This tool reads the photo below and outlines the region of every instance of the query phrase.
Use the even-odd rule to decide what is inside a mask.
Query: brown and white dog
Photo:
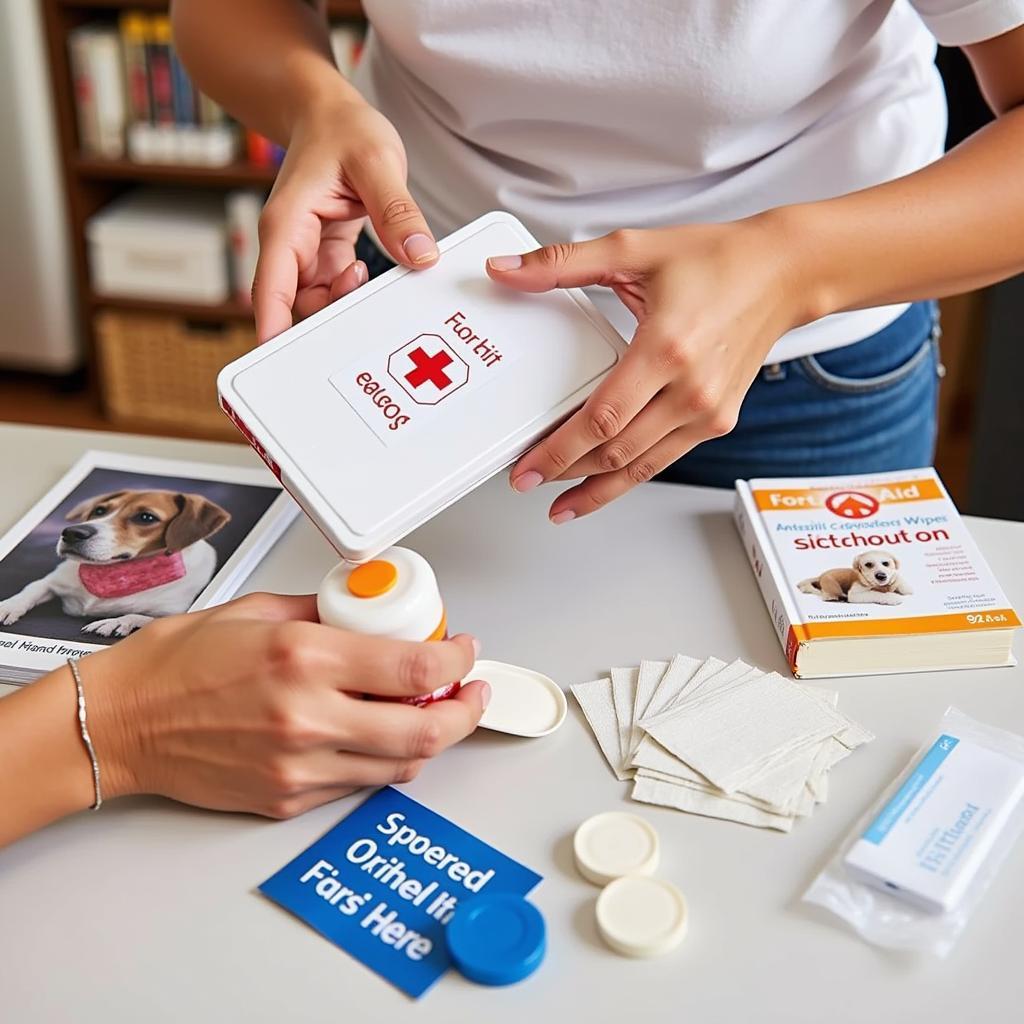
[[[0,625],[12,625],[35,607],[54,598],[60,598],[65,615],[98,617],[81,630],[105,636],[124,636],[155,618],[186,611],[212,578],[216,564],[216,552],[206,539],[230,521],[230,513],[201,495],[161,490],[123,490],[87,499],[71,510],[65,518],[74,524],[63,529],[56,549],[62,560],[53,571],[0,603]]]
[[[817,577],[805,580],[797,585],[801,592],[818,596],[827,601],[843,601],[855,603],[901,604],[903,596],[910,595],[914,592],[899,575],[899,564],[897,558],[886,550],[863,552],[854,559],[852,569],[840,568],[830,570]]]

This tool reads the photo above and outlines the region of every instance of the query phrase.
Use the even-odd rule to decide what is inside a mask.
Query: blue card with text
[[[394,788],[386,787],[374,795],[258,888],[265,894],[410,996],[420,997],[450,966],[443,932],[461,900],[481,892],[509,892],[525,896],[542,880],[540,876]]]

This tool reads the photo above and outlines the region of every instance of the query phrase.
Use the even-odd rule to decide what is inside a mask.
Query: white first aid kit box
[[[217,196],[169,190],[140,190],[118,199],[91,217],[86,227],[92,288],[99,296],[131,296],[210,304],[225,302],[230,296],[227,226],[223,200]]]
[[[344,558],[361,562],[373,557],[510,463],[581,404],[620,359],[626,343],[579,289],[524,295],[491,282],[484,269],[488,256],[528,252],[539,244],[513,216],[496,211],[477,220],[440,242],[441,260],[424,272],[395,268],[224,368],[217,381],[223,409]]]

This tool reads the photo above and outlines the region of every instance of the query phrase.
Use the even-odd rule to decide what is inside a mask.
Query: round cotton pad
[[[684,898],[675,886],[661,879],[633,875],[617,879],[604,888],[597,900],[596,911],[598,929],[609,946],[618,953],[634,957],[653,957],[669,952],[683,941],[687,928],[687,910]]]
[[[546,947],[546,932],[544,920],[538,909],[522,897],[509,892],[477,896],[459,906],[445,931],[448,950],[455,965],[466,978],[481,984],[497,986],[510,984],[521,980],[533,973],[543,960]]]
[[[656,870],[659,860],[659,840],[655,829],[639,816],[622,812],[607,812],[591,817],[581,824],[575,834],[573,844],[576,865],[581,874],[591,882],[603,886],[624,875],[650,875]]]
[[[465,681],[484,680],[491,685],[491,698],[479,724],[488,729],[531,738],[544,736],[556,730],[564,721],[567,711],[567,702],[563,692],[554,681],[539,672],[495,661],[480,660],[476,663]]]

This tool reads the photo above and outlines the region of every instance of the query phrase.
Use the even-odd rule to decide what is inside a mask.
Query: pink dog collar
[[[148,557],[119,562],[102,564],[80,563],[79,568],[79,578],[86,590],[94,596],[102,598],[118,598],[133,595],[183,578],[185,574],[184,561],[180,551],[168,554],[162,553]]]

